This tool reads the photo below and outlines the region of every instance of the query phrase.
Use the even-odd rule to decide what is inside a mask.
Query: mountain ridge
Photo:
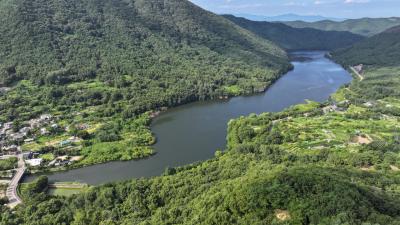
[[[399,57],[400,59],[400,25],[388,29],[381,33],[366,39],[348,48],[342,49],[332,52],[332,55],[334,59],[344,65],[355,65],[359,64],[381,66],[399,66],[400,64]]]
[[[250,20],[257,21],[266,21],[271,22],[286,21],[298,21],[311,22],[315,22],[324,20],[341,21],[346,20],[341,18],[326,17],[318,15],[302,15],[291,13],[287,13],[289,14],[285,14],[273,16],[254,15],[252,14],[233,14],[238,17],[243,17]]]
[[[327,20],[309,23],[300,21],[288,22],[283,22],[286,24],[293,27],[298,28],[312,28],[329,31],[346,31],[365,36],[372,36],[382,32],[389,28],[400,24],[400,17],[390,17],[388,18],[370,18],[350,19],[343,21],[339,22],[329,21]]]
[[[324,31],[311,28],[294,28],[282,23],[274,23],[262,21],[253,21],[231,15],[223,15],[223,16],[245,29],[249,30],[263,38],[273,41],[285,49],[290,50],[332,50],[349,46],[359,41],[364,39],[364,37],[349,32],[331,31]]]

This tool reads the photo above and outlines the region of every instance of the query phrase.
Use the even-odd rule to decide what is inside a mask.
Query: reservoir
[[[149,158],[135,161],[113,162],[51,174],[47,174],[50,181],[78,181],[94,185],[123,180],[160,175],[168,167],[175,167],[209,159],[213,157],[216,150],[223,150],[226,143],[227,124],[229,120],[252,113],[277,112],[296,104],[303,103],[306,99],[320,102],[324,101],[341,86],[351,81],[351,75],[339,65],[325,57],[325,52],[317,51],[303,51],[291,53],[294,69],[283,76],[264,93],[256,95],[243,97],[237,97],[224,101],[213,101],[193,103],[171,109],[154,119],[152,126],[152,130],[157,138],[157,142],[154,147],[157,154]],[[30,181],[35,176],[30,176],[25,179]]]

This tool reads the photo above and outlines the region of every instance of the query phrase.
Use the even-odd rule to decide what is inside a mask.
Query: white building
[[[42,158],[38,158],[36,159],[32,159],[24,161],[29,165],[33,167],[40,166],[42,163],[43,159]]]

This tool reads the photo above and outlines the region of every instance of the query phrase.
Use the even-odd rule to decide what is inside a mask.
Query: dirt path
[[[364,80],[364,76],[363,76],[358,72],[357,71],[354,67],[350,67],[351,70],[359,77],[360,81],[363,81]]]

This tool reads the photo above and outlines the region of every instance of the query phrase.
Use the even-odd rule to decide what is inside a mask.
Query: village
[[[66,166],[82,159],[82,157],[78,154],[81,147],[80,144],[83,140],[75,135],[68,136],[69,126],[62,126],[57,123],[59,117],[55,117],[49,114],[43,114],[37,118],[26,121],[21,124],[14,124],[13,122],[9,122],[2,124],[0,122],[0,163],[4,160],[9,160],[21,156],[29,170],[39,170],[45,168],[53,168]],[[14,168],[5,168],[8,170],[3,170],[0,176],[8,178],[12,177]],[[86,129],[90,126],[86,124],[81,124],[76,126],[76,129],[82,130]],[[63,134],[63,139],[57,140],[58,139],[52,140],[52,137],[58,134]],[[38,142],[42,142],[42,144],[38,144]]]
[[[17,186],[26,171],[33,172],[48,170],[56,170],[64,168],[83,159],[78,153],[82,147],[81,144],[83,140],[75,135],[70,134],[72,129],[80,131],[87,130],[90,126],[86,124],[81,124],[70,126],[63,126],[59,124],[60,117],[48,114],[43,114],[38,117],[21,123],[13,122],[0,123],[0,199],[8,197],[11,208],[21,202],[17,193]]]

